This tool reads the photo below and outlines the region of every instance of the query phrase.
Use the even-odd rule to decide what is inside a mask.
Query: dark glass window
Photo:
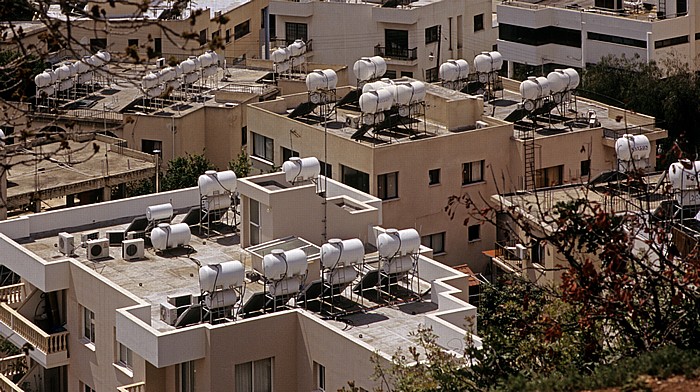
[[[431,43],[436,42],[439,40],[439,26],[436,25],[425,29],[425,43],[427,44]]]
[[[385,29],[385,44],[386,56],[393,57],[408,57],[407,55],[409,47],[408,42],[408,30],[401,30]]]
[[[646,41],[610,35],[591,32],[588,32],[587,35],[588,39],[597,41],[613,43],[623,45],[642,48],[646,48]]]
[[[285,37],[287,44],[291,44],[297,39],[301,39],[305,42],[308,41],[308,31],[307,24],[302,23],[285,22]]]
[[[347,166],[341,165],[341,171],[342,183],[343,183],[361,191],[368,193],[369,191],[369,174],[362,172]]]
[[[239,24],[234,27],[234,39],[239,39],[246,35],[250,33],[250,21],[248,20],[244,22]]]
[[[441,183],[440,182],[440,168],[436,169],[429,170],[428,174],[429,178],[429,185],[433,185]]]
[[[532,46],[538,46],[548,44],[556,44],[560,45],[581,48],[581,34],[579,30],[569,29],[553,26],[549,26],[536,29],[514,25],[506,24],[499,24],[499,38],[505,41],[514,42]]]
[[[393,172],[391,173],[383,174],[378,176],[378,197],[383,200],[387,200],[391,199],[398,198],[398,172]]]
[[[689,42],[689,36],[685,35],[685,36],[676,37],[657,41],[655,41],[655,49],[658,49],[677,45],[684,44]]]
[[[474,15],[473,22],[474,20],[474,32],[484,30],[484,14],[477,14],[479,15]]]

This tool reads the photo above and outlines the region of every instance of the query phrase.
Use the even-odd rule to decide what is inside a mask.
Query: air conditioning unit
[[[169,303],[160,303],[160,320],[170,325],[174,325],[178,317],[177,307]]]
[[[99,239],[99,233],[98,231],[95,231],[91,232],[81,233],[81,245],[82,247],[86,247],[88,241],[92,240],[96,240]]]
[[[74,255],[75,245],[75,240],[74,236],[66,232],[61,232],[58,236],[58,248],[61,253],[67,256],[71,256]]]
[[[122,258],[127,261],[132,260],[140,259],[144,258],[145,254],[144,249],[144,239],[134,239],[132,240],[126,240],[122,242]]]
[[[347,115],[346,118],[346,126],[347,126],[354,129],[358,129],[360,125],[360,116]]]
[[[88,260],[94,260],[109,257],[109,241],[106,237],[101,239],[91,240],[87,241],[86,245],[87,251],[87,256]]]
[[[156,61],[156,63],[157,67],[161,68],[165,67],[166,63],[166,59],[164,58],[158,58]]]

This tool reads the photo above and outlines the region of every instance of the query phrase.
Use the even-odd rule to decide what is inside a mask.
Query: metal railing
[[[74,109],[66,110],[46,107],[48,106],[34,105],[32,113],[31,111],[33,117],[42,118],[48,118],[55,119],[59,117],[66,119],[77,120],[102,121],[119,122],[123,122],[123,114],[115,111],[99,109]]]
[[[0,302],[4,302],[10,305],[21,303],[26,297],[26,289],[24,283],[17,284],[0,287]]]
[[[218,89],[221,91],[241,93],[248,93],[260,95],[265,95],[271,91],[276,89],[276,87],[272,85],[248,85],[244,84],[230,83]]]
[[[118,387],[117,390],[119,392],[146,392],[146,389],[145,382],[138,382],[140,383],[136,383]]]
[[[378,45],[374,47],[374,52],[375,56],[379,56],[403,60],[417,60],[417,47],[410,49],[398,48],[394,48],[384,47]]]
[[[0,321],[13,331],[18,335],[26,340],[34,346],[38,350],[46,354],[52,354],[67,351],[68,347],[68,336],[69,332],[65,331],[51,334],[46,333],[19,313],[13,309],[6,303],[0,303]]]
[[[647,133],[654,132],[656,124],[652,122],[652,124],[641,125],[628,127],[624,129],[615,129],[603,128],[603,137],[611,139],[617,139],[621,137],[625,134],[639,135]]]

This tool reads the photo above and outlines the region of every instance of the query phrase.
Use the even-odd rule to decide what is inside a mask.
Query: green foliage
[[[166,191],[180,189],[190,187],[197,186],[197,181],[200,175],[204,174],[205,171],[217,169],[204,155],[198,154],[186,154],[185,156],[176,158],[168,162],[168,166],[165,174],[162,178],[162,182],[161,187],[162,191]]]
[[[248,154],[246,152],[244,147],[236,158],[229,162],[228,165],[229,169],[235,172],[237,178],[243,178],[249,176],[252,168],[252,163],[249,158]]]
[[[581,95],[587,95],[586,91],[592,92],[591,98],[633,111],[654,116],[659,124],[669,131],[669,137],[664,143],[664,149],[674,155],[660,161],[660,167],[667,167],[669,162],[675,161],[679,150],[675,149],[671,150],[671,146],[676,142],[694,157],[700,144],[700,135],[694,131],[700,119],[700,78],[681,60],[672,56],[668,58],[660,65],[653,62],[647,63],[637,56],[630,58],[609,56],[587,69],[582,78],[583,85]]]
[[[0,9],[0,22],[21,21],[29,21],[33,18],[35,11],[31,4],[28,0],[10,0],[2,3],[4,4]]]
[[[17,52],[5,50],[0,52],[0,98],[5,100],[22,101],[35,94],[35,90],[34,77],[45,69],[45,65],[42,60],[33,55],[23,56]]]
[[[125,184],[126,187],[125,192],[127,197],[133,197],[145,195],[150,194],[155,192],[155,185],[153,179],[145,179],[143,180],[130,182]]]

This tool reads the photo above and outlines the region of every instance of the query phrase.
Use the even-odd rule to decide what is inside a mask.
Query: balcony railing
[[[417,47],[410,49],[398,48],[394,48],[384,47],[378,45],[374,47],[374,52],[375,56],[379,56],[401,60],[417,60]]]
[[[138,382],[140,383],[136,383],[123,386],[117,388],[117,392],[146,392],[145,382]]]
[[[0,392],[24,392],[24,390],[20,388],[15,384],[8,378],[1,374],[0,375]]]
[[[68,345],[68,332],[66,331],[50,334],[48,334],[32,323],[5,303],[0,303],[0,321],[21,337],[31,344],[38,350],[47,355],[67,351]]]
[[[4,302],[10,305],[21,303],[25,299],[26,295],[26,291],[24,283],[17,284],[0,287],[0,302]]]
[[[18,374],[22,374],[26,372],[26,363],[27,357],[23,354],[16,355],[3,358],[0,358],[0,374],[10,379]]]

